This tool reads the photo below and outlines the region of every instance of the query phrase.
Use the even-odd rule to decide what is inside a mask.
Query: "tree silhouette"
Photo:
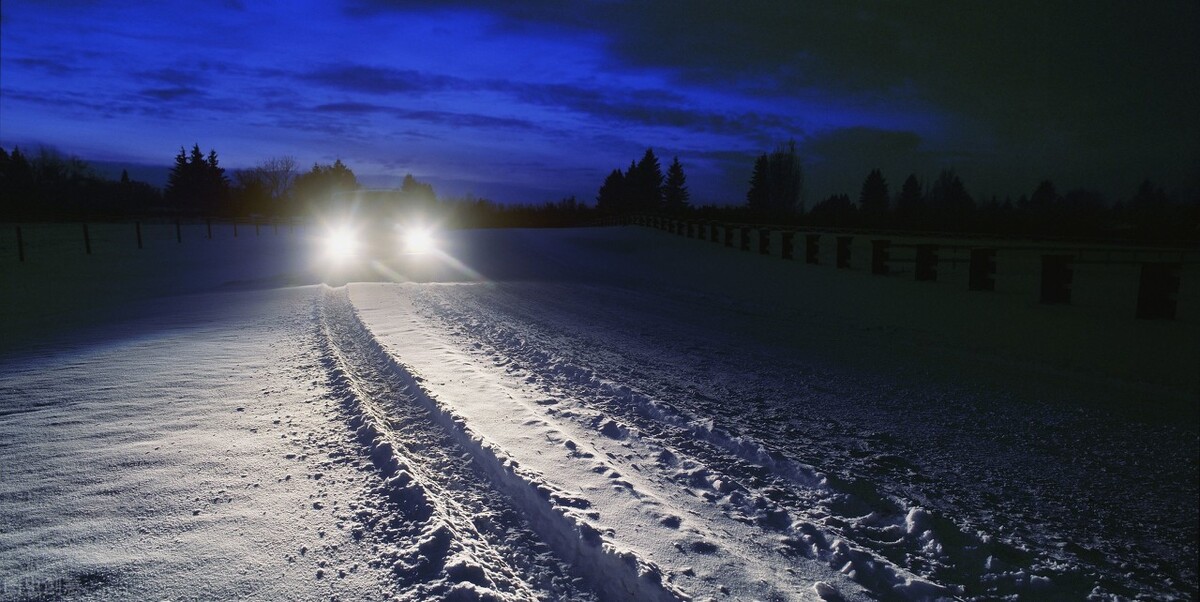
[[[626,190],[624,173],[619,169],[614,169],[606,178],[599,190],[596,198],[598,210],[609,213],[622,212],[625,208]]]
[[[931,226],[937,228],[962,230],[966,229],[974,209],[974,202],[961,180],[952,169],[945,169],[940,172],[939,176],[931,188],[927,200],[929,211],[928,220],[922,220],[926,226]]]
[[[833,194],[815,205],[809,213],[809,217],[813,222],[821,225],[838,227],[850,225],[855,216],[855,207],[847,194]]]
[[[747,204],[750,210],[755,213],[764,213],[768,211],[770,197],[769,184],[770,158],[764,153],[756,159],[750,181],[750,187],[747,193]]]
[[[888,184],[879,169],[873,169],[864,180],[858,199],[859,209],[867,218],[877,222],[881,221],[888,209],[889,199]]]
[[[14,147],[11,155],[6,154],[2,163],[4,171],[0,180],[0,202],[3,208],[3,215],[14,218],[23,218],[36,213],[38,208],[38,193],[33,168],[18,147]]]
[[[798,212],[803,213],[804,208],[800,200],[801,193],[803,186],[803,175],[794,140],[790,140],[786,145],[780,144],[770,156],[768,185],[769,195],[769,210],[774,213],[787,214]]]
[[[625,176],[626,186],[635,210],[656,212],[662,209],[663,176],[660,164],[652,148],[648,148],[640,161],[633,165]]]
[[[211,148],[207,158],[202,152],[198,144],[194,144],[190,155],[181,147],[169,176],[167,186],[164,192],[166,199],[180,211],[199,213],[218,213],[223,211],[229,195],[229,182],[225,174],[225,170],[219,166],[217,154]]]
[[[315,163],[310,171],[296,177],[293,187],[294,193],[297,199],[307,203],[319,211],[337,206],[344,202],[349,202],[345,195],[358,190],[358,182],[352,170],[338,159],[333,164],[324,166]]]
[[[896,200],[895,211],[897,221],[904,225],[912,225],[924,211],[924,197],[921,185],[915,174],[910,174],[903,184]]]
[[[399,190],[401,198],[407,203],[411,205],[428,208],[432,207],[436,202],[436,196],[432,185],[418,181],[412,174],[406,174]]]
[[[663,200],[665,210],[669,213],[678,214],[688,210],[690,194],[687,188],[685,174],[677,156],[675,156],[667,171],[665,183],[663,189]]]
[[[759,156],[756,160],[747,195],[747,206],[751,212],[760,215],[784,216],[803,211],[803,205],[800,200],[803,183],[803,174],[794,139],[788,143],[779,145],[772,154]]]

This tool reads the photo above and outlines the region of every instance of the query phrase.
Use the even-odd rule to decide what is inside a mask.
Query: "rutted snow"
[[[330,420],[334,404],[324,397],[310,316],[316,288],[195,296],[182,309],[178,299],[147,306],[154,318],[123,325],[131,334],[75,347],[39,352],[0,365],[0,599],[311,599],[337,597],[378,600],[393,588],[387,574],[373,567],[369,543],[353,537],[350,515],[363,498],[362,488],[372,477],[354,464],[343,426]]]
[[[23,283],[22,298],[5,289],[7,349],[24,351],[0,361],[0,598],[287,598],[513,600],[538,599],[927,599],[1196,597],[1197,455],[1194,379],[1173,368],[1196,363],[1196,324],[1097,323],[1085,314],[785,262],[635,228],[460,232],[447,237],[448,252],[463,264],[427,265],[426,278],[465,284],[367,284],[183,296],[147,302],[144,295],[180,292],[120,280],[154,274],[171,263],[131,252],[70,269],[97,281],[96,296],[38,302],[36,293],[62,291],[43,273],[0,261],[0,282]],[[305,279],[294,242],[281,236],[178,250],[175,260],[207,265],[192,291],[230,282],[240,288]],[[45,323],[77,321],[82,303],[107,308],[134,299],[141,317],[107,323],[93,311],[97,328],[56,341],[33,336]],[[969,317],[982,307],[999,322],[980,326]],[[253,263],[234,260],[261,247],[271,250]]]

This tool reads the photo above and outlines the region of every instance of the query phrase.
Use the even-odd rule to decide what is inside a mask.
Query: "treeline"
[[[547,227],[568,227],[597,225],[602,217],[596,209],[578,201],[573,195],[555,202],[548,202],[538,205],[503,205],[484,199],[465,198],[442,201],[439,206],[443,218],[448,222],[464,228]]]
[[[235,219],[271,219],[304,217],[336,213],[362,200],[396,204],[397,208],[414,210],[467,227],[556,227],[596,224],[596,211],[571,197],[555,202],[531,205],[503,205],[484,199],[471,198],[439,200],[432,186],[407,174],[395,190],[363,190],[353,170],[339,159],[327,164],[314,163],[308,170],[299,170],[295,159],[288,156],[270,158],[253,167],[227,172],[214,148],[205,153],[197,143],[189,150],[181,147],[174,159],[165,187],[161,190],[147,183],[130,180],[126,172],[118,182],[100,176],[84,161],[43,149],[31,160],[17,147],[10,153],[0,147],[0,220],[9,221],[143,218],[148,217],[221,217]]]
[[[989,234],[1024,237],[1062,237],[1141,241],[1177,241],[1200,240],[1200,197],[1174,200],[1150,180],[1144,180],[1130,198],[1108,199],[1094,190],[1079,188],[1060,193],[1051,180],[1043,180],[1034,190],[1017,198],[975,198],[954,170],[942,170],[934,180],[924,183],[914,174],[908,175],[898,189],[893,189],[880,169],[873,169],[866,175],[856,197],[846,193],[835,193],[807,208],[802,198],[804,174],[794,140],[756,158],[743,205],[691,207],[677,157],[664,180],[652,149],[625,171],[613,170],[597,193],[597,209],[606,214],[646,213],[728,221],[785,224],[804,226]],[[671,173],[677,173],[676,185],[672,185]]]
[[[909,174],[894,195],[884,174],[876,168],[867,174],[854,201],[848,194],[834,194],[815,204],[806,215],[795,217],[802,223],[822,226],[976,233],[1007,236],[1088,238],[1118,240],[1191,240],[1200,238],[1200,198],[1185,202],[1170,199],[1163,189],[1146,179],[1131,197],[1111,201],[1094,190],[1078,188],[1060,192],[1051,180],[1043,180],[1034,190],[1015,199],[992,196],[981,201],[973,197],[960,177],[952,169],[942,170],[932,182],[923,182],[914,174]]]
[[[99,176],[88,164],[75,157],[66,157],[50,149],[41,149],[32,156],[28,156],[15,146],[11,153],[0,147],[0,221],[72,219],[111,216],[148,214],[156,211],[162,202],[161,192],[155,187],[143,182],[131,180],[125,170],[117,181]]]
[[[614,169],[604,181],[599,190],[596,200],[597,211],[605,214],[652,213],[679,213],[687,211],[690,206],[690,195],[686,183],[686,176],[676,156],[664,176],[659,161],[652,148],[648,148],[639,161],[631,161],[628,170]]]

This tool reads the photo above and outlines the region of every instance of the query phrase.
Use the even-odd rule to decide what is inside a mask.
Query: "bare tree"
[[[272,199],[281,200],[288,196],[292,185],[297,175],[295,158],[291,156],[282,156],[267,159],[254,169],[259,173],[260,180],[266,187]]]

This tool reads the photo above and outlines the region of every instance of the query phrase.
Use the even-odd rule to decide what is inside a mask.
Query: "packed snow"
[[[176,243],[173,226],[149,231],[147,250],[137,251],[117,225],[99,229],[94,255],[85,256],[66,227],[34,228],[27,262],[16,262],[8,235],[0,233],[3,321],[0,366],[0,599],[691,600],[1194,599],[1197,593],[1199,332],[1197,323],[1103,318],[1006,294],[983,294],[747,253],[640,227],[447,232],[436,254],[342,270],[318,261],[313,231],[220,231],[210,240],[201,224]]]

